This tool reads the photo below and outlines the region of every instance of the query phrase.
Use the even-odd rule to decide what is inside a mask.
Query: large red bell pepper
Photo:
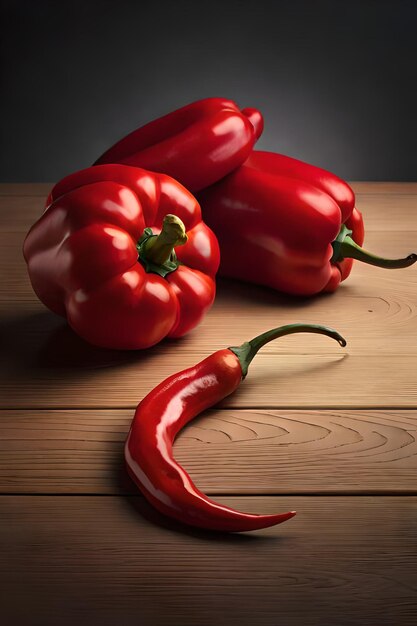
[[[310,295],[325,291],[333,291],[350,273],[353,259],[385,268],[397,268],[406,267],[416,262],[417,255],[413,254],[404,259],[391,260],[378,257],[363,250],[364,228],[361,214],[355,207],[354,193],[347,183],[327,171],[286,156],[267,152],[253,151],[245,163],[224,179],[198,195],[205,220],[218,236],[221,252],[220,274],[272,287],[290,294]]]
[[[263,129],[263,118],[258,110],[246,108],[241,111],[234,101],[220,98],[207,98],[185,106],[151,122],[129,134],[112,146],[94,164],[119,163],[141,167],[170,175],[193,192],[201,189],[221,179],[244,162]]]
[[[136,349],[149,347],[165,337],[180,337],[197,325],[213,302],[215,294],[215,276],[219,262],[219,252],[216,237],[202,221],[198,202],[184,187],[168,176],[122,165],[104,165],[86,169],[64,178],[51,190],[46,211],[30,230],[24,244],[24,253],[33,287],[40,300],[53,311],[66,317],[71,327],[88,342],[100,346],[119,349]]]

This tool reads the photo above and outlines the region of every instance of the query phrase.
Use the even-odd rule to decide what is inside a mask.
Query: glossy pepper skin
[[[323,292],[334,292],[339,284],[349,276],[353,258],[386,268],[405,267],[415,262],[417,258],[414,254],[405,259],[389,260],[373,256],[361,249],[364,238],[364,226],[361,214],[355,207],[355,196],[348,184],[329,172],[289,157],[269,152],[253,151],[244,164],[221,181],[198,194],[205,220],[218,236],[221,252],[220,274],[263,285],[291,294],[307,296]]]
[[[198,414],[217,403],[235,391],[246,376],[250,363],[260,348],[271,340],[289,334],[302,332],[324,334],[336,340],[344,347],[347,343],[336,331],[322,326],[306,324],[293,324],[268,331],[238,347],[219,350],[196,365],[171,376],[161,383],[142,400],[137,408],[125,446],[125,457],[128,473],[151,504],[162,513],[184,523],[205,529],[228,532],[250,531],[276,525],[289,519],[295,515],[294,511],[282,514],[262,515],[244,513],[212,501],[196,487],[187,473],[173,458],[172,444],[179,431]]]
[[[111,147],[94,164],[119,163],[141,167],[170,175],[192,192],[202,189],[221,179],[244,162],[263,129],[263,118],[258,110],[246,108],[241,111],[235,102],[221,98],[207,98],[190,104],[161,117],[130,133]]]
[[[24,254],[33,288],[41,301],[55,313],[65,316],[73,330],[87,341],[98,346],[117,349],[141,349],[154,345],[165,337],[180,337],[196,326],[212,304],[215,296],[215,276],[219,262],[219,252],[216,238],[202,220],[198,202],[186,189],[170,177],[123,165],[104,165],[79,171],[61,180],[49,195],[45,212],[30,230],[24,243]]]

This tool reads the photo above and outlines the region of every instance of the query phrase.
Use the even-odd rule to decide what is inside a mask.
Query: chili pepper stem
[[[334,254],[331,260],[333,262],[341,261],[346,258],[352,258],[368,264],[387,269],[395,269],[408,267],[414,264],[417,260],[417,254],[413,253],[402,259],[387,259],[370,253],[362,248],[350,237],[351,231],[343,224],[341,230],[337,238],[333,243]]]
[[[313,333],[325,335],[339,342],[342,347],[346,346],[346,341],[339,333],[332,329],[321,325],[297,323],[278,327],[265,332],[249,341],[245,342],[240,346],[236,347],[228,347],[238,358],[242,369],[242,377],[245,378],[247,374],[249,365],[260,349],[266,344],[273,340],[289,334],[300,333]]]

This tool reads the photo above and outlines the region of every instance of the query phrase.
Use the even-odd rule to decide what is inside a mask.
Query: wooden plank
[[[265,347],[251,366],[251,374],[239,391],[228,399],[224,405],[231,407],[301,407],[305,408],[360,407],[414,407],[417,397],[415,373],[417,369],[417,354],[415,348],[417,338],[415,297],[407,300],[403,294],[368,298],[340,291],[332,297],[310,301],[304,305],[286,305],[274,293],[266,303],[254,297],[255,290],[251,288],[251,295],[237,299],[227,283],[212,310],[199,328],[181,341],[166,341],[151,349],[138,353],[105,350],[89,346],[74,334],[62,319],[47,311],[37,302],[17,313],[14,304],[0,315],[0,336],[2,347],[0,358],[0,406],[4,408],[23,407],[132,407],[163,378],[196,362],[217,349],[240,343],[269,328],[293,321],[305,321],[325,323],[336,328],[347,337],[349,344],[343,351],[336,343],[322,337],[301,335],[289,337]],[[236,302],[240,321],[236,324]]]
[[[46,196],[4,196],[0,195],[0,233],[13,232],[26,233],[32,225],[43,213]]]
[[[351,626],[358,624],[377,624],[381,626],[414,626],[417,619],[416,571],[417,545],[415,529],[417,498],[408,497],[222,498],[223,502],[243,510],[274,512],[296,508],[300,513],[290,522],[258,533],[226,536],[194,531],[162,519],[140,498],[91,497],[12,497],[0,498],[2,556],[1,565],[2,615],[4,623],[53,625],[90,624],[135,626],[184,625],[211,626],[215,624],[274,626],[279,622],[288,626],[332,624]]]
[[[225,317],[224,323],[228,324],[228,313],[232,314],[231,308],[234,308],[231,327],[236,328],[234,316],[238,307],[239,318],[259,316],[261,310],[267,323],[272,323],[282,312],[287,319],[289,314],[307,315],[324,319],[346,319],[346,313],[355,308],[365,311],[385,308],[390,316],[397,313],[401,309],[403,317],[414,310],[417,303],[417,266],[400,270],[388,271],[356,262],[351,275],[334,294],[318,296],[306,299],[287,296],[270,289],[237,281],[218,278],[218,297],[213,310],[220,306]],[[16,302],[21,313],[29,309],[41,311],[45,309],[41,305],[37,306],[37,299],[31,287],[22,253],[23,236],[18,233],[0,234],[0,312],[11,311],[16,312]],[[416,247],[417,231],[395,232],[388,239],[385,233],[368,232],[366,244],[371,251],[393,257],[404,256]],[[341,318],[342,308],[346,309]]]
[[[373,290],[362,288],[362,274],[354,277],[333,295],[296,301],[268,290],[227,281],[219,281],[217,298],[213,307],[199,327],[186,337],[175,343],[175,351],[197,352],[203,355],[214,349],[238,344],[269,328],[296,321],[327,324],[344,333],[349,343],[349,347],[369,354],[382,350],[387,353],[415,353],[413,342],[417,337],[417,330],[415,320],[417,308],[417,277],[410,273],[411,283],[404,285],[392,278],[381,277]],[[16,300],[0,300],[0,332],[3,336],[4,348],[12,351],[41,349],[57,331],[69,340],[76,341],[75,334],[67,328],[65,320],[47,310],[41,303],[29,298],[29,286],[18,281],[22,288]],[[263,348],[263,353],[286,353],[302,352],[334,354],[336,345],[326,339],[303,334],[271,343]],[[165,342],[165,346],[168,351],[174,342]],[[108,351],[100,350],[103,355]],[[91,347],[91,352],[98,351]]]
[[[417,219],[417,194],[371,194],[368,193],[364,194],[358,194],[356,198],[356,206],[363,214],[364,221],[368,230],[374,230],[389,233],[396,230],[404,231],[408,229],[415,230]]]
[[[381,182],[375,181],[351,181],[349,182],[356,194],[371,194],[388,195],[417,194],[417,182],[393,182],[385,181]]]
[[[262,407],[413,407],[416,400],[417,340],[416,312],[417,308],[417,273],[414,268],[389,272],[370,267],[356,267],[351,277],[335,294],[305,300],[288,297],[270,290],[237,282],[220,280],[216,302],[200,327],[183,340],[175,342],[166,341],[150,350],[138,353],[103,350],[90,346],[74,335],[62,319],[47,311],[32,295],[22,261],[20,269],[12,262],[11,270],[0,284],[0,337],[2,344],[0,359],[0,407],[131,407],[164,377],[194,363],[214,350],[241,342],[269,328],[294,321],[322,323],[335,327],[348,338],[348,347],[343,350],[324,337],[300,335],[287,338],[265,347],[252,366],[252,373],[240,391],[228,400],[227,406]]]
[[[43,346],[28,343],[26,354],[23,348],[22,337],[6,337],[10,342],[8,349],[1,355],[0,408],[104,408],[108,407],[133,408],[141,398],[166,377],[197,362],[204,355],[184,350],[172,352],[165,343],[140,353],[103,351],[91,348],[77,339],[65,327],[46,337]],[[376,333],[370,340],[376,346],[373,354],[351,348],[343,351],[336,345],[326,353],[315,338],[306,349],[291,342],[281,354],[261,353],[251,367],[251,374],[239,390],[223,402],[220,406],[239,408],[398,408],[414,408],[417,400],[416,371],[416,354],[397,354],[377,348],[379,337]],[[9,347],[14,343],[17,350],[13,353]],[[32,323],[43,323],[41,318]],[[10,325],[6,333],[14,329]]]
[[[209,494],[307,494],[328,493],[385,494],[400,493],[417,495],[417,411],[282,411],[248,410],[213,410],[191,423],[179,436],[175,446],[175,456],[190,473],[198,486]],[[65,493],[136,494],[137,490],[124,471],[123,447],[133,415],[133,410],[51,411],[44,410],[16,411],[0,411],[0,493]]]
[[[0,196],[7,196],[11,197],[16,196],[35,196],[46,197],[52,187],[54,183],[19,183],[0,183]]]

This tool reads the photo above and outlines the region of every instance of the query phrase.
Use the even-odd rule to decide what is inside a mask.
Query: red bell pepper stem
[[[417,254],[413,253],[402,259],[388,259],[377,256],[365,250],[354,241],[350,236],[352,233],[344,224],[339,234],[333,245],[334,253],[332,258],[332,262],[342,261],[347,258],[355,259],[370,265],[388,269],[406,268],[414,264],[417,260]]]
[[[179,431],[198,414],[219,402],[236,390],[247,373],[248,366],[260,348],[270,341],[288,334],[303,332],[324,334],[336,340],[343,346],[347,343],[336,331],[322,326],[306,324],[293,324],[271,330],[237,347],[217,351],[196,365],[171,376],[161,383],[142,400],[137,408],[125,446],[125,458],[129,474],[150,503],[162,513],[192,526],[224,532],[237,532],[261,529],[284,522],[295,515],[295,510],[283,514],[261,515],[244,513],[212,501],[196,487],[187,473],[173,458],[172,444]]]
[[[157,235],[152,235],[145,241],[141,247],[141,257],[146,259],[156,265],[162,265],[171,257],[174,247],[183,245],[187,242],[188,238],[186,233],[184,224],[180,218],[172,214],[168,214],[164,217],[161,232]]]
[[[243,378],[247,375],[249,365],[260,349],[265,345],[271,341],[286,335],[303,332],[310,333],[315,333],[325,335],[337,340],[342,347],[346,346],[346,340],[338,333],[334,330],[320,325],[308,324],[302,324],[298,323],[284,326],[270,330],[237,347],[229,347],[229,350],[235,353],[238,358],[241,365]]]
[[[151,228],[145,228],[142,236],[136,246],[138,253],[138,259],[148,273],[158,274],[159,276],[164,277],[178,269],[180,263],[177,258],[174,248],[185,244],[188,240],[184,224],[180,218],[173,214],[169,214],[164,217],[161,231],[158,235],[154,235]]]
[[[169,259],[175,247],[184,245],[188,239],[183,221],[175,215],[171,214],[167,214],[163,220],[162,229],[159,235],[148,238],[142,248],[142,256],[146,256],[149,261],[161,265]]]

